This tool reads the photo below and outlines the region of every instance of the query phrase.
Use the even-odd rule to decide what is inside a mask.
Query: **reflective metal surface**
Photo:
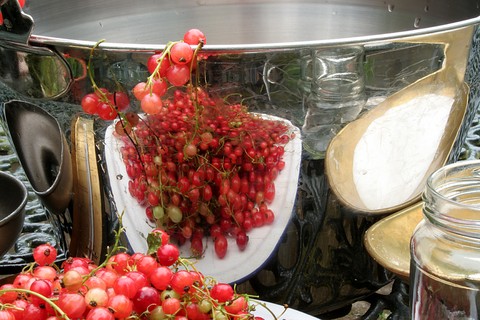
[[[112,76],[119,65],[127,66],[128,70],[123,72],[129,79],[119,79],[122,83],[144,77],[146,70],[133,54],[140,55],[162,49],[165,44],[173,39],[180,39],[185,31],[191,28],[199,28],[208,35],[207,44],[203,49],[213,56],[222,57],[229,69],[228,77],[244,75],[242,86],[251,83],[257,87],[265,87],[270,100],[278,89],[284,91],[284,87],[294,85],[293,89],[302,90],[302,79],[296,78],[298,70],[286,70],[285,59],[296,59],[304,52],[328,46],[355,44],[378,48],[391,45],[393,39],[443,32],[478,23],[480,10],[474,1],[463,0],[452,3],[446,0],[432,4],[428,1],[407,0],[390,2],[379,0],[349,1],[345,0],[329,1],[204,1],[196,2],[184,0],[174,2],[111,0],[101,1],[75,1],[71,0],[29,1],[23,9],[25,13],[19,12],[16,0],[6,0],[1,9],[7,23],[0,27],[0,49],[2,53],[0,63],[0,80],[29,97],[50,99],[84,91],[87,60],[92,46],[100,40],[105,40],[97,50],[106,52],[104,58],[113,60],[111,67],[102,62],[96,71],[98,76],[104,78]],[[395,68],[416,65],[419,71],[420,56],[415,55],[400,64],[396,60],[386,65],[370,64],[375,76],[387,72],[392,81],[409,81],[409,76],[399,74]],[[397,43],[390,51],[394,55],[400,47]],[[287,66],[296,69],[296,65],[287,61]],[[219,61],[212,60],[218,66]]]
[[[8,173],[2,172],[0,170],[0,249],[0,257],[1,257],[8,252],[17,240],[23,228],[25,217],[25,206],[26,208],[28,194],[27,189],[19,179]]]
[[[32,187],[14,151],[7,134],[4,130],[5,125],[2,119],[0,122],[0,171],[7,172],[15,177],[26,186],[28,193],[25,209],[25,217],[22,230],[20,234],[15,240],[14,246],[4,255],[0,259],[0,276],[5,276],[21,272],[27,263],[33,262],[32,252],[34,247],[42,243],[49,243],[56,247],[58,253],[56,262],[60,264],[66,259],[68,255],[67,250],[66,237],[71,231],[71,224],[64,217],[52,214],[46,210],[34,192]],[[13,96],[6,86],[0,84],[0,95],[2,100],[10,100]]]
[[[433,32],[424,28],[445,28],[445,24],[462,22],[477,17],[480,10],[474,1],[461,0],[454,3],[447,0],[438,2],[406,0],[400,1],[367,0],[359,1],[350,0],[334,1],[264,1],[211,0],[193,1],[117,0],[93,1],[56,0],[52,1],[31,1],[24,10],[33,16],[35,21],[34,39],[40,41],[43,37],[95,42],[103,38],[108,42],[140,47],[144,45],[162,45],[173,39],[179,39],[187,29],[194,27],[201,29],[207,36],[207,51],[209,46],[227,49],[231,48],[266,47],[275,45],[280,48],[284,48],[290,43],[306,46],[311,42],[317,44],[330,42],[336,44],[347,38],[356,38],[362,42],[380,36],[392,38],[389,34],[407,32],[411,34]]]
[[[24,11],[33,17],[34,27],[26,49],[11,48],[11,39],[0,40],[0,47],[11,51],[0,68],[0,81],[6,84],[21,97],[55,99],[58,106],[55,115],[64,120],[74,112],[80,112],[79,103],[84,94],[91,92],[91,83],[86,77],[86,66],[93,44],[102,39],[106,39],[93,54],[92,68],[97,85],[111,89],[121,88],[130,93],[133,85],[147,77],[146,60],[154,51],[161,50],[167,41],[180,39],[189,28],[199,28],[208,35],[205,50],[210,56],[200,66],[201,76],[209,85],[212,92],[222,95],[238,92],[251,110],[287,118],[301,129],[306,120],[305,102],[312,89],[316,52],[327,47],[358,45],[364,48],[361,62],[366,100],[362,111],[373,109],[382,100],[410,84],[440,69],[444,58],[442,46],[432,43],[404,41],[431,34],[448,37],[449,33],[464,27],[472,27],[473,35],[470,43],[463,47],[461,61],[455,62],[471,89],[465,118],[448,161],[457,159],[468,128],[479,105],[480,36],[478,30],[480,9],[475,1],[439,1],[416,0],[386,1],[382,0],[290,1],[210,1],[106,0],[100,1],[47,0],[41,1],[28,1]],[[392,279],[392,275],[367,254],[363,241],[365,230],[382,217],[366,217],[346,208],[331,191],[325,175],[323,155],[305,144],[293,218],[278,250],[261,271],[238,288],[256,293],[264,300],[288,304],[311,314],[317,315],[346,307],[352,302],[370,295]],[[66,62],[69,70],[58,68],[58,72],[41,71],[38,76],[31,72],[42,68],[26,67],[23,50],[35,51],[30,47],[48,49]],[[101,159],[104,129],[108,124],[96,121],[95,138]],[[116,206],[106,185],[105,190],[112,212]],[[46,94],[45,87],[62,88],[55,94]],[[100,170],[108,170],[101,161]],[[104,226],[111,229],[114,221]],[[136,104],[131,109],[139,110]]]
[[[49,113],[37,105],[17,100],[12,100],[3,105],[2,116],[12,144],[23,168],[36,194],[48,209],[54,214],[64,214],[71,201],[73,189],[73,175],[70,150],[63,131],[56,119]]]
[[[1,7],[3,22],[0,26],[0,76],[4,82],[29,96],[39,98],[54,98],[65,93],[70,87],[72,80],[71,70],[63,56],[51,49],[43,46],[33,46],[29,45],[30,36],[33,29],[33,19],[22,11],[16,1],[8,0]]]

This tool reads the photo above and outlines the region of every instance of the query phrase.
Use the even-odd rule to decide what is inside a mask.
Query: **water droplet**
[[[419,28],[421,20],[421,19],[420,17],[416,17],[414,21],[414,28]]]
[[[123,179],[123,175],[119,174],[117,175],[116,176],[117,181],[118,180],[122,180]]]
[[[429,10],[429,6],[427,5],[425,5],[424,10],[426,12],[430,11]]]
[[[393,4],[388,4],[387,8],[388,12],[393,12],[393,11],[395,7],[395,5]]]

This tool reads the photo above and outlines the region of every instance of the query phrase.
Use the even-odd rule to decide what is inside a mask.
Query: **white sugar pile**
[[[429,167],[434,159],[446,126],[453,103],[453,98],[434,94],[429,94],[417,97],[404,104],[391,109],[371,123],[358,143],[354,152],[353,167],[353,177],[359,195],[365,206],[371,210],[377,210],[398,205],[409,199],[422,181]]]

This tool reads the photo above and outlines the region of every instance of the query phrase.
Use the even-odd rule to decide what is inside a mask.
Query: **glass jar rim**
[[[480,160],[465,160],[446,165],[431,174],[427,180],[424,195],[423,193],[424,207],[424,214],[428,220],[436,225],[446,228],[453,232],[464,235],[480,238]]]

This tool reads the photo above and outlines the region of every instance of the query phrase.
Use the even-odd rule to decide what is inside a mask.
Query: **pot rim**
[[[477,17],[451,23],[436,26],[396,32],[364,36],[348,37],[335,39],[313,40],[309,41],[287,42],[261,43],[251,44],[205,45],[201,50],[205,52],[254,52],[276,50],[287,50],[317,47],[338,46],[347,45],[364,44],[374,42],[379,42],[410,37],[447,32],[469,26],[475,25],[480,23],[480,16]],[[83,40],[78,40],[38,35],[32,34],[29,39],[31,44],[48,45],[66,47],[91,48],[95,46],[98,42]],[[97,47],[105,50],[118,51],[154,51],[163,50],[167,44],[139,44],[112,42],[104,41]]]

